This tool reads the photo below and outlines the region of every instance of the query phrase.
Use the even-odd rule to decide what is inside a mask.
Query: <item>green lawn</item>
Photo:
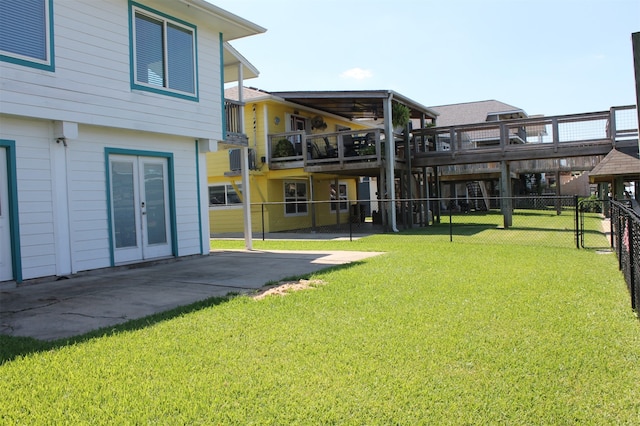
[[[330,269],[311,276],[325,283],[312,289],[256,300],[241,296],[198,306],[178,313],[119,328],[105,334],[68,343],[48,344],[4,337],[0,342],[27,356],[11,356],[0,368],[0,423],[5,424],[351,424],[361,425],[418,424],[595,424],[640,424],[640,323],[630,309],[629,296],[614,255],[543,243],[556,238],[535,238],[542,230],[482,228],[472,233],[455,235],[452,244],[447,233],[437,227],[393,235],[377,235],[350,242],[254,242],[256,248],[377,250],[388,253],[353,265]],[[480,234],[485,232],[520,236],[479,243]],[[241,247],[241,242],[213,242],[217,248]]]

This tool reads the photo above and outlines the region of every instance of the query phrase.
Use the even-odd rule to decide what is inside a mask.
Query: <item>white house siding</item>
[[[0,102],[0,113],[20,115],[53,120],[60,120],[112,127],[218,140],[222,139],[221,128],[220,42],[218,33],[206,28],[206,14],[198,13],[179,2],[154,1],[141,0],[140,3],[197,26],[197,42],[199,102],[143,91],[131,89],[130,72],[128,2],[124,0],[76,1],[53,1],[54,18],[55,72],[44,71],[10,63],[0,62],[2,102]]]
[[[206,235],[208,231],[206,221],[201,228],[200,219],[207,220],[198,209],[198,184],[196,172],[196,142],[190,138],[86,125],[79,125],[77,139],[67,139],[67,146],[56,142],[54,123],[48,120],[28,119],[0,115],[0,138],[16,141],[16,163],[19,198],[20,243],[22,254],[22,275],[25,280],[40,277],[62,275],[111,266],[105,162],[105,148],[116,148],[137,151],[149,151],[173,154],[174,172],[176,235],[179,256],[206,253],[206,247],[201,248],[201,231]]]
[[[80,125],[78,140],[69,142],[69,151],[73,160],[71,202],[73,209],[71,215],[78,218],[72,221],[79,229],[72,229],[73,239],[78,246],[87,245],[87,250],[77,254],[76,262],[81,270],[97,268],[104,257],[109,260],[105,159],[105,148],[113,148],[159,152],[173,154],[174,167],[175,211],[178,252],[179,256],[200,254],[200,219],[198,209],[196,165],[196,145],[194,139],[153,133]],[[101,239],[102,245],[92,241]]]
[[[198,101],[132,89],[129,29],[129,3],[125,0],[54,0],[54,68],[51,72],[0,60],[0,138],[15,141],[21,274],[23,280],[51,276],[58,276],[112,266],[105,159],[105,148],[172,153],[174,162],[175,232],[175,256],[208,253],[208,212],[205,151],[208,147],[207,140],[222,140],[222,90],[220,66],[220,33],[208,23],[209,15],[178,1],[140,0],[136,2],[197,27]],[[77,137],[67,135],[66,144],[56,141],[61,121],[78,127]],[[203,139],[199,153],[197,139]]]
[[[41,120],[20,119],[11,117],[0,116],[0,139],[16,140],[16,170],[19,194],[18,202],[20,229],[20,241],[22,260],[22,274],[24,279],[46,276],[56,275],[56,246],[53,215],[54,203],[50,157],[50,149],[52,129],[52,123]]]

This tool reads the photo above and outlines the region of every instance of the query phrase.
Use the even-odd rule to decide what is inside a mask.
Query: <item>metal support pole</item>
[[[242,165],[242,183],[244,230],[245,249],[252,250],[252,233],[251,212],[250,195],[249,172],[248,147],[241,147]]]

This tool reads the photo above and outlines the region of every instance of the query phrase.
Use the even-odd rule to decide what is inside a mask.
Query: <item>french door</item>
[[[114,263],[119,264],[168,256],[172,255],[172,240],[170,221],[168,173],[167,159],[162,157],[150,157],[130,155],[109,155],[112,226],[112,233],[114,252]]]
[[[0,147],[0,281],[12,280],[14,278],[13,274],[11,244],[10,215],[11,209],[9,203],[9,192],[7,162],[7,151],[5,147]]]

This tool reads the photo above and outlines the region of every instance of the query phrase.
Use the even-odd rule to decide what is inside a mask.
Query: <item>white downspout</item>
[[[386,146],[386,164],[387,168],[386,173],[386,182],[387,199],[390,200],[387,204],[388,213],[388,224],[393,232],[398,232],[396,221],[395,200],[395,177],[394,173],[395,157],[395,141],[392,122],[392,100],[393,96],[391,92],[384,102],[383,109]]]

